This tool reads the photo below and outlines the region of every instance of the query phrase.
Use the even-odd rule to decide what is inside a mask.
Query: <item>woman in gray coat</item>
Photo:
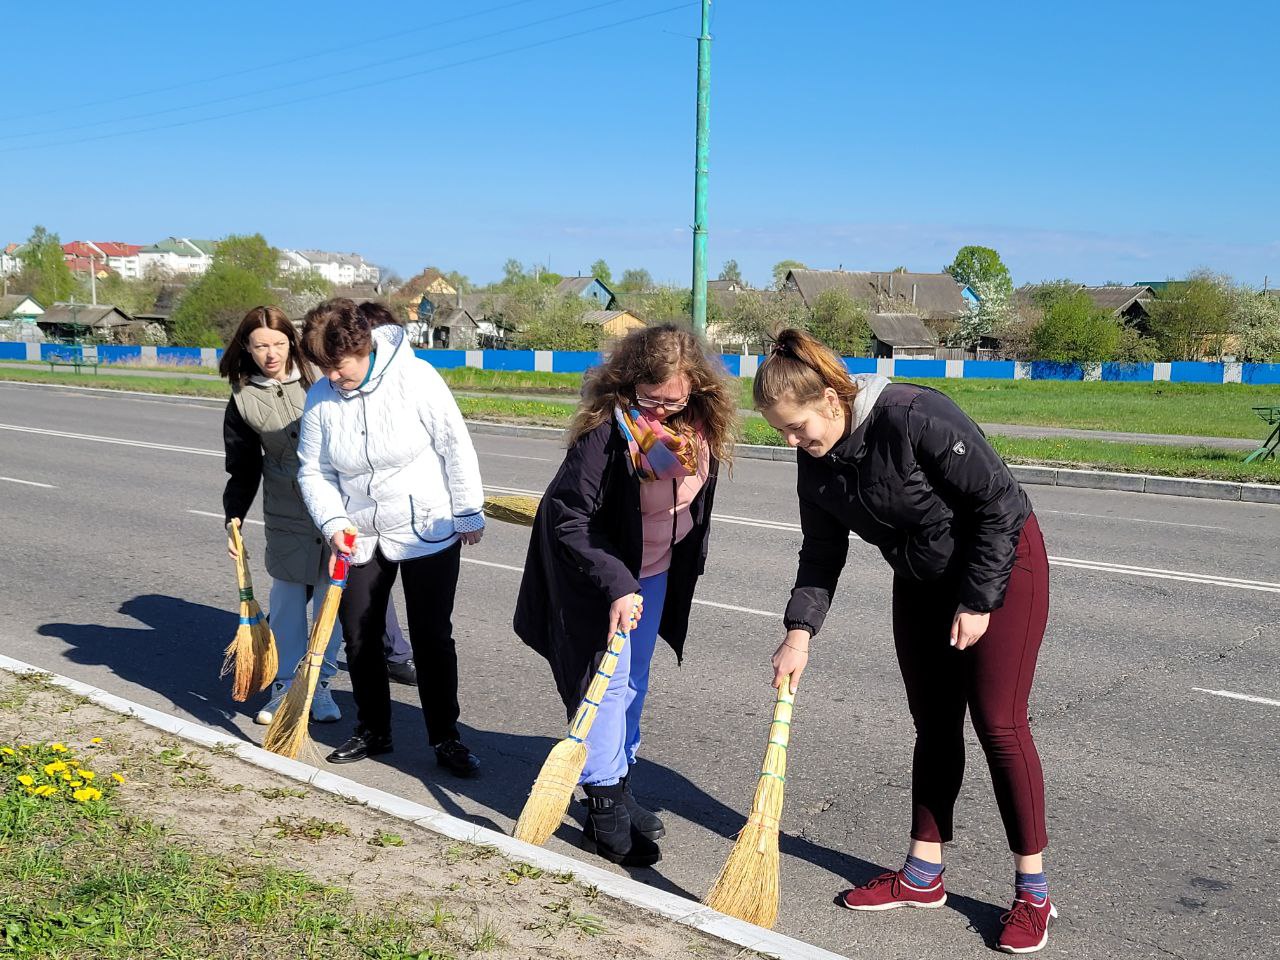
[[[272,579],[268,610],[279,656],[279,671],[271,688],[268,702],[255,716],[256,723],[269,724],[307,647],[308,637],[307,605],[310,599],[316,616],[325,592],[316,585],[327,583],[327,546],[304,505],[297,485],[299,423],[312,377],[298,350],[298,333],[283,312],[276,307],[262,306],[248,311],[224,352],[218,371],[231,383],[232,394],[224,416],[224,440],[228,478],[223,497],[225,522],[242,524],[261,484],[266,537],[265,566]],[[328,686],[337,669],[336,656],[343,637],[337,625],[327,646],[310,715],[318,722],[335,722],[342,717]],[[228,539],[228,551],[235,557],[235,548]]]

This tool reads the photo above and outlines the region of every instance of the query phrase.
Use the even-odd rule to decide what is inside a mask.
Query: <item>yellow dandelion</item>
[[[56,795],[58,793],[58,789],[51,785],[46,784],[35,788],[33,792],[39,796],[47,797]]]
[[[57,753],[65,753],[69,752],[66,746],[59,742],[60,743],[54,743],[49,746],[50,751]]]
[[[94,779],[96,775],[93,771],[82,768],[81,767],[78,771],[79,776],[85,780],[90,781]]]
[[[0,748],[0,752],[2,752],[7,755],[16,756],[16,752],[13,748],[8,746],[3,746],[5,747]]]
[[[17,777],[17,781],[24,786],[29,787],[33,786],[35,780],[29,775],[24,774]]]
[[[19,747],[20,750],[30,750],[31,748],[29,744],[21,744]]]
[[[88,786],[73,791],[73,798],[78,802],[83,802],[100,799],[103,794],[96,788]]]
[[[125,777],[118,772],[112,772],[111,777],[119,783],[122,784],[126,782]]]
[[[68,771],[62,773],[61,778],[65,781],[71,781],[73,778],[72,774]]]
[[[69,782],[69,786],[73,788],[83,786],[83,781],[79,780],[73,780]]]
[[[55,761],[45,765],[43,769],[46,775],[51,776],[63,771],[67,770],[67,764],[62,761]]]
[[[99,737],[93,737],[89,742],[92,744],[99,744],[103,742],[103,738]]]

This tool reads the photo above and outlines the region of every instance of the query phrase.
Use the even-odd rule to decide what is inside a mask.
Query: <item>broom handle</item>
[[[793,708],[795,696],[790,690],[790,674],[779,685],[760,778],[773,777],[785,784],[786,757],[789,741]],[[761,798],[758,790],[756,808],[754,812],[762,812],[757,805]]]
[[[604,656],[570,725],[568,739],[580,742],[584,742],[594,720],[596,712],[610,683],[620,655],[629,639],[630,630],[614,632]],[[633,616],[639,608],[639,603],[633,607]]]
[[[237,579],[241,602],[253,599],[252,587],[244,545],[240,531],[239,523],[233,519],[230,525],[232,542],[237,552],[236,567]]]
[[[343,591],[348,578],[351,564],[350,555],[335,552],[333,569],[320,612],[315,621],[310,638],[306,657],[314,667],[319,668],[337,617]],[[344,541],[349,548],[354,548],[357,532],[354,528],[348,528],[343,531]]]

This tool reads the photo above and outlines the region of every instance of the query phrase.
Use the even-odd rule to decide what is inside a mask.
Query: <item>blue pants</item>
[[[667,585],[667,572],[640,580],[640,590],[645,604],[640,623],[632,632],[618,659],[616,667],[586,739],[588,755],[580,783],[595,786],[614,785],[628,774],[629,765],[634,764],[641,740],[640,720],[649,684],[651,661],[658,636]]]
[[[307,609],[308,605],[306,584],[273,580],[269,597],[269,623],[276,640],[279,664],[276,680],[280,682],[291,682],[297,666],[306,652],[309,636]],[[320,673],[320,680],[329,680],[337,671],[337,653],[342,641],[341,623],[336,622],[324,654],[324,659]],[[328,586],[327,582],[322,586],[315,586],[311,604],[313,618],[318,617]]]

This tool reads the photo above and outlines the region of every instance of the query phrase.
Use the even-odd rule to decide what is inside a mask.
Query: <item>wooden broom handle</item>
[[[581,729],[591,709],[598,708],[612,678],[619,657],[629,639],[630,630],[624,631],[616,631],[612,637],[600,664],[576,713],[570,726],[569,736],[573,739],[584,740],[586,733]],[[640,608],[640,603],[633,605],[633,617]]]
[[[238,520],[233,518],[229,524],[232,543],[237,552],[236,569],[238,586],[242,594],[247,590],[252,590],[248,566],[247,558]]]

